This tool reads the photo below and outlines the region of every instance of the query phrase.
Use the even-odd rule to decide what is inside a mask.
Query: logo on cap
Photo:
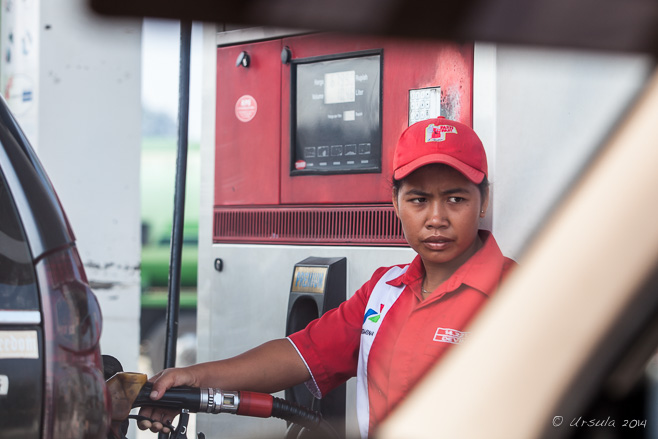
[[[426,127],[425,142],[443,142],[446,138],[446,134],[449,133],[457,134],[457,128],[451,125],[437,125],[431,124]]]

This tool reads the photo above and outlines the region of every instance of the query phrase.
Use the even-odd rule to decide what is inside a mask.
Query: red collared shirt
[[[511,259],[504,257],[490,232],[479,231],[484,245],[447,280],[426,299],[422,300],[421,285],[424,275],[424,269],[419,255],[408,265],[380,268],[350,299],[311,323],[304,329],[289,337],[304,360],[312,376],[309,386],[318,398],[356,374],[362,335],[367,331],[365,322],[370,317],[379,325],[368,355],[366,376],[360,378],[367,380],[367,399],[369,403],[369,421],[370,431],[401,401],[418,381],[451,346],[467,339],[466,326],[488,297],[493,294],[503,277],[515,263]],[[391,286],[401,288],[401,293],[379,322],[376,316],[382,306],[367,306],[374,289],[382,277],[395,267],[405,269],[404,273],[386,283]]]

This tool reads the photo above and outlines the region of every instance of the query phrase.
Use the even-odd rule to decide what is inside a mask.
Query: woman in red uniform
[[[478,228],[480,221],[486,214],[489,198],[486,155],[480,139],[467,125],[441,118],[416,123],[405,130],[397,144],[393,163],[393,203],[409,244],[418,254],[410,264],[381,268],[348,300],[288,338],[271,341],[236,357],[163,371],[154,377],[152,399],[158,399],[169,387],[185,385],[273,393],[303,382],[319,398],[351,377],[357,376],[357,416],[362,437],[366,437],[403,398],[436,361],[452,346],[468,339],[467,324],[497,287],[514,262],[503,256],[491,233]],[[173,412],[143,407],[141,414],[162,421],[173,419]],[[160,422],[142,422],[139,428],[157,431],[163,428]]]

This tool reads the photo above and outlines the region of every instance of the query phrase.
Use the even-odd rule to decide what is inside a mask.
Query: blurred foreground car
[[[10,112],[4,100],[0,101],[0,436],[4,438],[105,438],[109,419],[108,402],[102,369],[99,343],[102,321],[99,305],[89,286],[75,243],[75,238],[52,185],[23,133]]]

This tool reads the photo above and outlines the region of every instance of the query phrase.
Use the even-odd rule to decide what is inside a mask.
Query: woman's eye
[[[464,201],[466,199],[462,197],[450,197],[448,200],[449,202],[454,203],[460,203]]]

